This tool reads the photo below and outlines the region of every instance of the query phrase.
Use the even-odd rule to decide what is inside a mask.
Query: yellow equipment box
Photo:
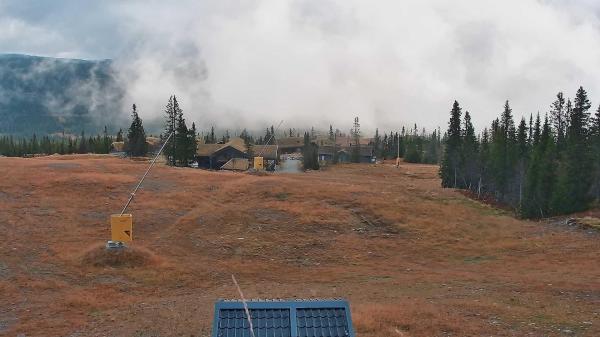
[[[260,170],[264,170],[264,161],[263,157],[254,157],[254,169],[258,171]]]
[[[124,242],[128,242],[132,241],[132,214],[122,214],[124,215],[116,214],[112,214],[111,217],[111,233],[112,241]]]

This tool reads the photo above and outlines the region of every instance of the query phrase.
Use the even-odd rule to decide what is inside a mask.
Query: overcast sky
[[[477,127],[482,128],[501,112],[504,100],[509,99],[516,117],[538,111],[545,113],[558,90],[572,97],[580,84],[587,89],[595,108],[600,101],[600,1],[590,0],[489,0],[454,1],[438,0],[272,0],[156,1],[0,0],[0,53],[22,53],[58,57],[96,59],[114,59],[128,91],[126,105],[137,103],[143,117],[159,116],[170,94],[177,93],[187,117],[203,126],[215,123],[223,127],[236,127],[249,122],[276,124],[284,118],[284,127],[333,124],[343,130],[350,128],[354,116],[359,116],[364,129],[371,130],[377,126],[385,130],[416,123],[429,129],[439,126],[445,129],[452,102],[456,99],[472,114]]]

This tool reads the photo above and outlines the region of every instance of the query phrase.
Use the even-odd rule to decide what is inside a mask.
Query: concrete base
[[[106,249],[124,249],[128,247],[122,242],[120,241],[112,241],[108,240],[106,244]]]

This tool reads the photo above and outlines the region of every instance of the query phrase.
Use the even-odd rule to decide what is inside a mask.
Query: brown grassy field
[[[344,165],[318,172],[259,176],[244,173],[216,172],[159,166],[152,173],[129,210],[134,216],[134,246],[151,256],[144,266],[115,268],[95,266],[88,253],[109,239],[109,215],[119,211],[147,163],[105,156],[61,156],[29,159],[0,157],[0,335],[53,336],[209,336],[215,299],[239,297],[229,275],[234,274],[248,298],[343,297],[350,300],[356,335],[368,337],[407,336],[600,336],[600,235],[595,231],[563,225],[561,221],[528,222],[516,219],[509,214],[469,199],[455,191],[440,189],[436,166],[404,164],[398,169],[390,165]]]

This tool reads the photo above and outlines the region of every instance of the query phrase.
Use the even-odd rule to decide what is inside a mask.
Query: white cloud
[[[234,127],[252,123],[261,127],[285,118],[287,126],[325,126],[330,123],[342,129],[348,129],[355,115],[360,116],[364,127],[390,129],[414,123],[428,127],[445,126],[452,101],[456,99],[471,112],[477,125],[482,128],[501,111],[504,100],[509,99],[516,115],[546,111],[555,93],[562,89],[571,96],[580,84],[595,98],[600,98],[600,53],[599,6],[595,1],[533,0],[491,1],[459,1],[262,0],[180,1],[176,5],[162,1],[107,1],[90,27],[79,19],[76,26],[54,28],[52,18],[45,18],[40,25],[21,17],[0,16],[0,47],[47,55],[87,55],[96,52],[100,58],[114,56],[128,86],[127,108],[135,100],[145,117],[159,115],[170,93],[178,94],[185,112],[203,128],[213,123],[223,127]],[[7,22],[13,22],[11,33],[6,33]],[[73,29],[80,29],[89,34],[73,34]],[[110,26],[108,37],[100,27]],[[78,6],[66,0],[64,6]]]

